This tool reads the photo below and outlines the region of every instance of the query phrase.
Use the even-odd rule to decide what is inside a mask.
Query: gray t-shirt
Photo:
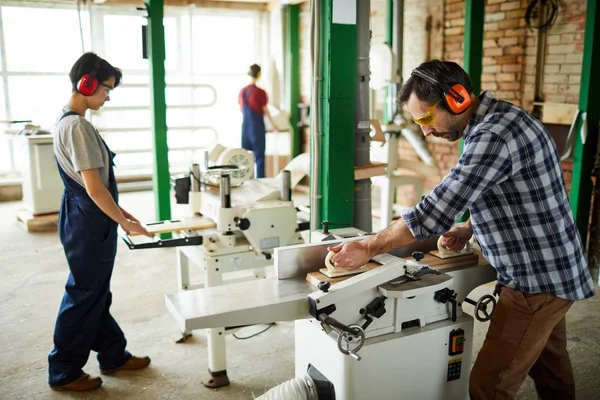
[[[78,115],[69,115],[56,123],[54,130],[54,152],[58,162],[64,172],[82,186],[85,187],[80,171],[92,169],[98,169],[102,181],[107,188],[109,187],[109,176],[110,156],[99,134],[89,121]],[[64,105],[61,116],[70,111],[74,111],[69,107]]]

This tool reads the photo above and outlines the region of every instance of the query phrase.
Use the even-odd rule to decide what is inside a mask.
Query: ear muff
[[[469,107],[471,103],[469,92],[462,84],[454,84],[453,86],[439,81],[432,76],[420,70],[414,69],[411,75],[416,75],[439,87],[443,92],[443,96],[442,98],[448,107],[451,113],[458,115],[464,113]]]
[[[79,81],[77,85],[77,91],[85,96],[90,96],[94,94],[99,85],[99,83],[95,75],[99,68],[100,58],[96,55],[96,60],[93,69],[91,73],[83,75]]]
[[[470,96],[467,90],[462,84],[456,84],[450,88],[450,90],[444,92],[444,99],[449,108],[454,114],[458,115],[464,113],[468,109],[471,104]]]

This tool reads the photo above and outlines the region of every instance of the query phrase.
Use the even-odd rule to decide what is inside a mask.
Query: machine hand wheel
[[[338,341],[337,339],[338,348],[340,352],[346,355],[350,355],[359,360],[361,359],[356,353],[361,349],[365,341],[365,335],[364,331],[361,326],[357,325],[351,325],[347,327],[353,330],[359,334],[355,335],[345,331],[340,331],[338,335]]]
[[[475,316],[479,321],[484,322],[490,320],[492,316],[496,306],[496,300],[494,296],[490,295],[484,295],[479,299],[475,305]],[[488,307],[491,303],[491,309],[492,310],[488,311]]]

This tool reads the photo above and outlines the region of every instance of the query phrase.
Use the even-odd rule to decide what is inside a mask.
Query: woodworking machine
[[[371,260],[381,265],[366,272],[331,283],[325,279],[316,286],[307,283],[307,274],[313,274],[323,267],[328,246],[338,244],[339,239],[325,242],[287,246],[275,249],[275,265],[276,277],[175,293],[166,296],[166,305],[183,331],[229,326],[235,326],[295,320],[295,378],[273,389],[283,393],[292,385],[305,387],[307,399],[361,400],[371,398],[380,400],[404,398],[411,399],[467,399],[473,337],[473,318],[463,312],[460,306],[474,288],[496,279],[495,270],[487,264],[475,262],[471,265],[433,268],[423,262],[424,252],[436,248],[435,243],[421,242],[398,253],[380,255]],[[479,308],[478,319],[487,320],[492,312],[487,309],[490,300],[477,302],[467,299]],[[264,398],[299,398],[266,393]],[[358,237],[346,240],[363,240]]]
[[[180,223],[170,223],[165,226],[147,225],[150,232],[173,232],[176,237],[170,240],[160,240],[149,243],[135,244],[127,237],[126,242],[131,249],[163,247],[177,247],[178,281],[179,290],[185,291],[200,288],[207,288],[244,280],[265,278],[269,268],[273,267],[273,254],[276,247],[302,243],[296,208],[291,198],[292,173],[284,170],[277,179],[252,180],[252,173],[248,174],[246,168],[253,165],[252,154],[243,149],[226,149],[221,147],[218,152],[212,151],[211,158],[225,164],[205,164],[204,169],[195,164],[190,175],[191,183],[187,194],[193,213],[203,216]],[[225,334],[233,332],[232,325],[217,325],[206,331],[208,352],[209,376],[203,381],[206,386],[214,388],[227,385]],[[198,282],[191,282],[190,264],[197,264],[204,278]],[[183,329],[176,339],[178,343],[186,341],[194,327]]]

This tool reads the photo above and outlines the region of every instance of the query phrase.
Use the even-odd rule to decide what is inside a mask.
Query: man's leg
[[[531,369],[529,375],[534,381],[538,395],[543,400],[549,399],[562,400],[570,400],[575,399],[575,385],[572,367],[566,347],[566,320],[564,316],[551,333],[546,345],[537,361]]]
[[[554,329],[564,317],[573,302],[543,294],[526,295],[511,289],[503,287],[500,292],[500,300],[492,318],[486,338],[471,372],[469,391],[471,398],[479,400],[506,399],[513,399],[525,379],[531,368],[537,361]]]

